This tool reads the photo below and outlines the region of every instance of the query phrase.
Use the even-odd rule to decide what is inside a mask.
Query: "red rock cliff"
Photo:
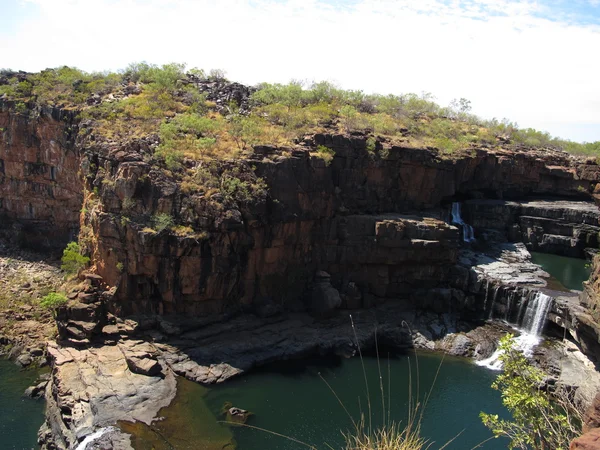
[[[82,203],[82,183],[78,173],[80,160],[73,141],[76,131],[72,113],[54,108],[26,108],[23,112],[17,113],[13,104],[0,102],[0,213],[3,228],[12,227],[24,245],[35,247],[63,248],[68,240],[76,237],[79,226],[79,216]]]

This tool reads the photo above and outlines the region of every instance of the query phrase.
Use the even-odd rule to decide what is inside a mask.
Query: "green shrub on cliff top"
[[[335,151],[332,149],[322,145],[319,145],[317,149],[316,156],[324,160],[325,163],[328,167],[331,163],[335,155]]]
[[[64,250],[61,260],[62,264],[60,268],[68,274],[73,274],[77,273],[89,263],[90,258],[82,255],[80,247],[77,242],[70,242]]]
[[[524,146],[565,150],[572,153],[594,156],[600,155],[600,142],[582,144],[552,137],[547,133],[529,128],[522,129],[508,120],[483,120],[470,113],[471,103],[466,99],[454,100],[446,107],[438,105],[430,93],[391,95],[367,94],[359,90],[345,90],[327,81],[308,85],[295,81],[285,84],[262,84],[251,97],[252,112],[236,119],[235,107],[226,114],[218,103],[209,103],[192,81],[200,79],[224,81],[224,74],[215,70],[207,76],[204,71],[195,69],[186,71],[185,64],[174,63],[158,65],[143,62],[131,64],[123,73],[88,73],[75,68],[64,66],[31,74],[16,73],[8,70],[2,72],[0,95],[23,104],[52,104],[82,110],[82,117],[96,120],[94,130],[99,135],[109,139],[139,138],[158,131],[160,124],[164,122],[166,129],[161,129],[161,134],[168,134],[170,128],[177,128],[169,139],[164,139],[158,154],[171,170],[179,168],[184,156],[193,159],[239,157],[253,145],[266,144],[288,147],[304,139],[304,135],[320,132],[339,133],[366,132],[388,137],[390,143],[421,147],[432,146],[447,154],[466,149],[473,145],[496,146]],[[184,126],[175,127],[169,120],[182,114],[195,114],[213,123],[217,131],[207,132]],[[131,83],[138,84],[132,92]]]

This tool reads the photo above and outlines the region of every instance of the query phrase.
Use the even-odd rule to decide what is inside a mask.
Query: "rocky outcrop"
[[[22,105],[20,111],[13,103],[0,101],[0,213],[3,228],[11,228],[22,245],[37,249],[44,248],[64,248],[65,244],[76,237],[79,226],[79,217],[83,199],[83,184],[78,172],[80,161],[74,142],[77,131],[74,112],[57,108]]]
[[[154,347],[141,341],[130,340],[114,345],[107,345],[77,350],[72,347],[60,347],[51,341],[48,345],[48,351],[52,361],[53,373],[46,391],[47,406],[46,423],[40,431],[39,438],[42,449],[71,449],[94,431],[116,424],[120,420],[141,422],[150,424],[160,409],[168,405],[176,394],[176,383],[174,375],[160,360]],[[123,444],[129,442],[128,436],[114,431],[110,436],[113,444],[104,448],[132,448]]]
[[[598,394],[586,412],[583,418],[584,420],[583,435],[572,442],[570,446],[570,450],[596,450],[600,449],[600,394]]]
[[[463,211],[466,221],[476,228],[482,228],[500,230],[513,242],[524,242],[529,250],[580,258],[586,258],[586,249],[597,249],[599,245],[600,221],[600,211],[597,206],[589,202],[568,201],[560,200],[506,201],[499,200],[469,200],[464,203]]]

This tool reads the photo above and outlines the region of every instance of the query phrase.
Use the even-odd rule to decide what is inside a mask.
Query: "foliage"
[[[157,213],[152,217],[151,221],[152,225],[152,229],[159,233],[167,229],[171,228],[174,224],[174,220],[172,216],[168,214],[164,213]]]
[[[159,90],[165,92],[170,92],[176,89],[179,81],[185,76],[185,64],[177,63],[171,63],[160,66],[143,62],[139,63],[133,63],[129,65],[123,74],[125,78],[135,82],[140,82],[146,84],[153,84]]]
[[[67,246],[63,251],[63,255],[61,259],[62,264],[60,268],[68,274],[73,274],[77,273],[90,262],[90,258],[82,255],[80,247],[77,242],[70,242]]]
[[[208,101],[192,81],[202,80],[225,81],[225,73],[220,70],[205,71],[195,68],[186,71],[186,65],[178,63],[159,65],[140,62],[131,64],[121,73],[108,72],[90,73],[66,66],[45,70],[31,75],[4,70],[0,94],[15,102],[15,112],[24,115],[36,110],[35,104],[51,104],[79,110],[81,118],[94,120],[94,133],[111,140],[138,138],[157,132],[161,134],[161,144],[155,155],[172,171],[179,171],[185,158],[192,160],[238,158],[253,146],[263,144],[290,146],[308,134],[326,131],[342,133],[366,132],[384,136],[393,144],[399,141],[404,145],[434,147],[442,153],[452,154],[476,146],[509,146],[544,148],[597,157],[600,153],[600,142],[578,143],[553,137],[548,133],[530,128],[519,128],[517,124],[505,119],[482,120],[471,113],[472,105],[468,98],[453,99],[448,106],[440,106],[431,93],[367,94],[359,90],[345,90],[328,81],[315,82],[311,84],[295,81],[285,84],[262,84],[251,97],[252,111],[241,114],[236,103],[223,118],[217,111],[223,112],[223,105]]]
[[[377,140],[373,137],[369,137],[366,141],[366,148],[369,153],[374,153],[376,149]]]
[[[216,120],[194,113],[187,113],[178,115],[170,121],[166,121],[161,124],[159,133],[161,142],[155,153],[155,155],[164,160],[166,165],[169,170],[174,170],[180,168],[182,160],[186,156],[196,159],[210,155],[212,149],[217,142],[218,133],[224,125],[222,120]]]
[[[542,390],[544,375],[541,370],[531,365],[524,355],[513,344],[513,336],[509,334],[501,339],[499,347],[504,353],[499,357],[503,364],[503,371],[491,386],[501,392],[503,403],[511,413],[513,417],[512,421],[500,419],[498,415],[479,413],[484,425],[491,429],[495,436],[507,436],[510,440],[509,448],[544,450],[568,450],[570,441],[581,433],[581,418],[575,407],[566,396],[552,400],[547,392]]]
[[[320,158],[324,160],[326,165],[329,166],[331,163],[335,155],[335,151],[332,149],[322,145],[319,145],[317,149],[316,155]]]
[[[192,179],[197,191],[203,192],[207,195],[212,195],[212,193],[219,193],[222,197],[225,204],[240,206],[244,204],[255,203],[264,201],[267,195],[267,186],[264,179],[256,176],[252,170],[243,164],[224,165],[214,163],[201,165],[196,170]]]
[[[67,303],[68,299],[64,294],[55,292],[50,292],[41,299],[40,304],[43,308],[50,309],[54,309]]]

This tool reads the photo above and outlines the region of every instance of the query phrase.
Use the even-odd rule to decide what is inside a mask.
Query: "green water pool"
[[[532,258],[532,262],[541,266],[544,270],[550,274],[552,278],[549,282],[549,287],[554,289],[562,287],[571,290],[582,290],[583,286],[583,282],[589,278],[590,274],[589,262],[587,260],[549,254],[535,252],[531,252]]]
[[[37,449],[37,432],[44,419],[44,401],[21,397],[26,388],[36,381],[38,374],[35,370],[22,370],[11,361],[0,359],[0,448],[9,450]]]
[[[225,419],[221,412],[225,403],[253,412],[247,424],[289,437],[318,448],[341,448],[343,443],[342,433],[351,430],[353,424],[340,405],[338,397],[355,420],[369,411],[362,365],[360,358],[306,361],[284,364],[251,373],[220,385],[207,388],[181,379],[177,402],[160,412],[165,419],[154,423],[151,427],[126,425],[125,429],[138,435],[134,440],[136,449],[207,449],[236,448],[240,450],[290,450],[308,448],[304,445],[262,430],[219,423]],[[421,401],[431,392],[422,420],[422,435],[432,442],[431,449],[437,449],[450,440],[456,438],[445,448],[457,450],[470,449],[491,437],[491,433],[482,425],[478,416],[480,411],[507,415],[498,392],[489,388],[496,374],[464,360],[445,357],[436,380],[435,375],[443,357],[427,353],[419,355],[418,364],[420,397]],[[389,406],[393,420],[406,422],[409,403],[409,374],[412,370],[413,399],[417,397],[417,363],[414,356],[390,357],[388,374],[388,359],[380,359],[387,410]],[[364,364],[371,402],[373,427],[381,423],[382,409],[377,358],[365,357]],[[492,438],[477,448],[492,450],[506,449],[506,441]],[[328,382],[335,394],[327,387]]]

